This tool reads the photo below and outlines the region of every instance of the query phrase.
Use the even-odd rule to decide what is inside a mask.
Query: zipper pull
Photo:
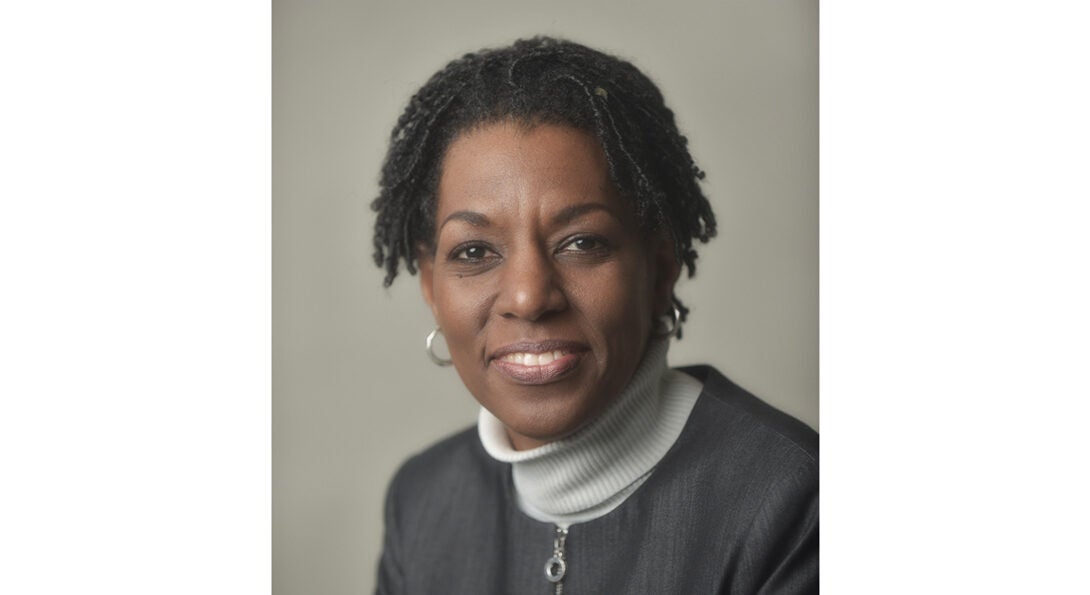
[[[545,574],[548,581],[555,584],[555,595],[562,595],[563,589],[562,581],[566,573],[565,548],[565,543],[568,532],[567,528],[562,528],[557,525],[554,540],[554,548],[552,557],[546,562],[545,569]]]

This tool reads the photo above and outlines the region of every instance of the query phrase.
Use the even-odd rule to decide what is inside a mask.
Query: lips
[[[524,352],[516,352],[507,354],[502,357],[502,361],[518,364],[524,366],[540,366],[547,365],[556,360],[560,359],[566,354],[560,350],[554,350],[554,351],[542,353]]]
[[[518,384],[535,385],[546,384],[560,380],[577,368],[588,349],[586,345],[577,342],[561,340],[549,340],[538,342],[520,342],[507,345],[495,351],[492,355],[490,362],[493,367],[502,374]]]

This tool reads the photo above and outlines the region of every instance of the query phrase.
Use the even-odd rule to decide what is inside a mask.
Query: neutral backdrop
[[[273,15],[273,584],[276,595],[358,594],[372,591],[381,537],[384,487],[401,461],[440,438],[473,423],[477,407],[452,370],[434,367],[424,355],[423,340],[434,324],[419,295],[417,278],[404,275],[387,291],[371,259],[372,202],[388,134],[410,95],[436,70],[463,53],[540,33],[566,37],[629,59],[659,84],[707,178],[704,186],[719,219],[719,237],[700,249],[697,278],[682,281],[677,293],[693,309],[683,340],[671,347],[670,364],[711,363],[741,385],[816,428],[818,420],[817,236],[818,222],[817,3],[812,0],[669,2],[559,0],[525,3],[508,0],[363,2],[322,0],[274,0]]]

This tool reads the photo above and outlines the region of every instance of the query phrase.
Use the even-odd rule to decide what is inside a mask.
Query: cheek
[[[605,270],[594,270],[583,276],[578,284],[578,301],[583,314],[607,339],[627,340],[648,330],[652,316],[650,279],[645,268],[636,263],[618,263],[618,266]]]
[[[444,331],[449,340],[462,342],[477,334],[477,329],[481,328],[487,320],[490,301],[486,284],[477,279],[455,279],[436,280],[434,287],[434,306],[438,324]]]

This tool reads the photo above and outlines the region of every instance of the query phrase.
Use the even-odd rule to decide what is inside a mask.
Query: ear
[[[657,234],[657,247],[655,252],[652,256],[653,260],[654,274],[652,291],[654,312],[656,316],[667,315],[671,312],[673,291],[675,285],[681,273],[682,264],[676,256],[672,239],[667,232]]]

